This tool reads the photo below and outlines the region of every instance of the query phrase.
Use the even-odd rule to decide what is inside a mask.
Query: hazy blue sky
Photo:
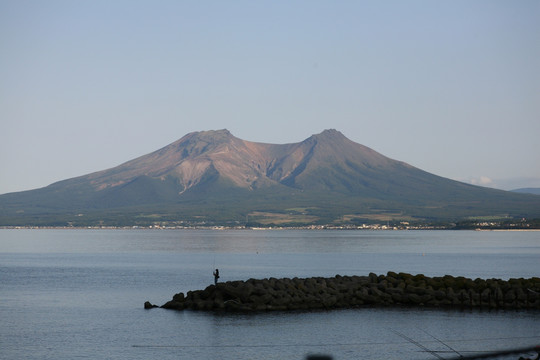
[[[540,1],[400,1],[142,1],[0,0],[0,194],[45,186],[56,181],[108,168],[162,147],[193,131],[228,128],[235,136],[247,140],[271,143],[298,142],[325,129],[335,128],[354,141],[370,147],[383,154],[441,176],[506,188],[540,185]]]

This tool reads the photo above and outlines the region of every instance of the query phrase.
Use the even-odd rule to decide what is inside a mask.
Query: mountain
[[[511,190],[512,192],[523,193],[529,194],[540,195],[540,188],[521,188],[517,189]]]
[[[393,160],[369,148],[350,140],[336,130],[326,130],[299,143],[283,144],[269,144],[252,142],[236,138],[227,130],[192,132],[168,146],[110,169],[58,182],[40,189],[0,195],[0,225],[128,225],[147,225],[155,222],[171,224],[307,224],[328,223],[341,224],[396,220],[407,221],[421,220],[444,221],[475,217],[540,217],[540,196],[521,194],[475,186],[436,176],[400,161]]]

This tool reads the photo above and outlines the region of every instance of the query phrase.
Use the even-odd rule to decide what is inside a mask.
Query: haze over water
[[[540,313],[528,311],[495,311],[394,308],[366,308],[331,311],[242,314],[178,312],[161,309],[143,310],[143,303],[147,300],[160,305],[171,299],[175,293],[204,288],[213,281],[212,270],[219,267],[223,281],[253,278],[318,276],[384,274],[388,271],[420,273],[430,276],[449,275],[488,278],[532,277],[540,275],[540,232],[404,231],[199,231],[55,230],[0,230],[0,359],[72,359],[78,357],[94,359],[170,359],[187,358],[212,359],[301,359],[310,353],[332,354],[335,359],[429,359],[434,357],[394,333],[399,332],[421,343],[431,350],[450,351],[433,336],[461,352],[496,350],[540,344]],[[449,353],[439,353],[446,359],[457,355]]]

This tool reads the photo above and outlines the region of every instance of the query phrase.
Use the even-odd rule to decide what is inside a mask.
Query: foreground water
[[[404,231],[198,231],[54,230],[0,230],[0,359],[11,359],[303,359],[307,354],[328,353],[336,359],[435,359],[434,355],[424,350],[440,351],[436,354],[445,358],[458,356],[451,348],[467,356],[478,351],[492,351],[540,344],[540,313],[528,311],[500,311],[368,308],[333,311],[245,314],[178,312],[161,309],[143,310],[143,303],[147,300],[160,305],[171,299],[174,293],[204,288],[213,281],[212,270],[219,267],[223,281],[240,279],[274,277],[297,277],[380,274],[391,271],[438,276],[447,275],[488,278],[503,278],[540,276],[540,232]],[[424,349],[404,339],[400,333],[424,345]]]

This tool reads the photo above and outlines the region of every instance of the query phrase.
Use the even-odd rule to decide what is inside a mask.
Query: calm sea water
[[[145,300],[160,305],[171,299],[175,293],[204,288],[213,282],[212,270],[219,267],[222,281],[253,278],[351,275],[384,274],[388,271],[487,278],[503,278],[540,276],[540,232],[405,231],[302,231],[107,230],[0,230],[0,359],[303,359],[309,354],[330,354],[336,359],[435,359],[434,355],[424,350],[439,351],[438,355],[447,358],[458,355],[451,348],[465,355],[480,351],[489,351],[540,344],[540,313],[529,311],[500,311],[366,308],[352,310],[242,314],[179,312],[161,309],[143,310]],[[396,331],[421,344],[425,350],[399,336]]]

